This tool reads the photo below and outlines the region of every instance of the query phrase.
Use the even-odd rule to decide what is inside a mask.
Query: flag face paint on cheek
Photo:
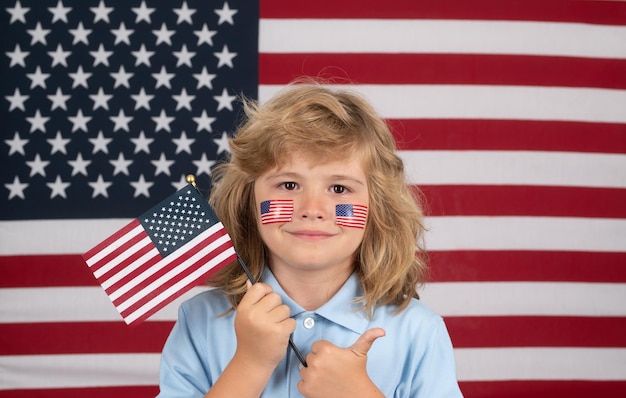
[[[336,223],[338,226],[342,226],[354,228],[364,229],[366,223],[368,210],[367,206],[363,205],[355,204],[337,204],[336,207]]]
[[[276,199],[274,200],[266,200],[260,203],[260,210],[261,222],[262,224],[281,223],[291,222],[294,209],[293,200],[287,199]]]

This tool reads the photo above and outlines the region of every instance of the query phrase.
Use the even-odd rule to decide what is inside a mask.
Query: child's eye
[[[297,185],[295,182],[285,182],[281,184],[284,189],[288,190],[292,190],[296,189]]]
[[[346,187],[342,185],[333,185],[332,187],[332,191],[335,193],[340,194],[345,192],[346,191]]]

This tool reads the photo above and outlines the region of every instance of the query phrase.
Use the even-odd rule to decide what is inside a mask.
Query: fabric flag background
[[[168,197],[84,254],[83,258],[127,324],[135,325],[143,321],[172,301],[207,279],[212,274],[237,259],[233,244],[224,227],[207,202],[194,187],[188,185]]]
[[[332,78],[333,83],[363,92],[392,126],[412,184],[421,188],[428,205],[427,245],[431,254],[432,280],[421,292],[424,301],[445,318],[455,347],[460,385],[466,397],[626,396],[626,67],[626,3],[620,1],[398,0],[381,1],[321,0],[312,3],[286,0],[222,1],[5,0],[0,8],[0,118],[2,122],[0,208],[0,397],[149,397],[157,393],[159,353],[175,318],[179,298],[136,328],[127,328],[82,260],[80,255],[181,186],[185,173],[196,173],[201,189],[210,187],[210,167],[227,153],[226,136],[234,130],[240,109],[235,97],[242,93],[264,101],[294,77],[306,74]]]

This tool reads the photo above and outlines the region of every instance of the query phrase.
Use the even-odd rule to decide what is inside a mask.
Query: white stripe
[[[141,240],[137,242],[123,252],[114,257],[103,266],[94,272],[94,276],[100,280],[100,277],[117,267],[124,262],[130,257],[134,255],[139,251],[147,247],[152,247],[154,246],[149,236],[144,236]],[[159,252],[155,249],[151,249],[147,254],[151,256]],[[144,255],[142,258],[146,256]]]
[[[184,289],[190,287],[190,285],[204,274],[208,272],[217,265],[235,253],[234,248],[231,247],[227,250],[222,252],[213,258],[202,267],[198,269],[165,290],[145,304],[130,314],[125,319],[126,323],[130,324],[160,304]]]
[[[613,251],[622,252],[626,251],[626,219],[547,217],[519,217],[441,216],[427,218],[426,223],[429,229],[427,233],[427,246],[429,250],[500,250],[505,249],[596,251]],[[80,247],[68,248],[59,248],[49,241],[42,241],[34,253],[25,251],[24,247],[20,247],[20,241],[40,229],[35,222],[10,222],[2,221],[0,225],[0,234],[4,239],[2,248],[6,251],[1,255],[11,255],[49,253],[81,253]],[[81,230],[86,240],[102,239],[100,227],[106,228],[110,223],[106,218],[92,220],[60,220],[45,222],[46,228],[52,231],[67,229]]]
[[[432,151],[397,151],[398,155],[403,159],[408,179],[414,185],[518,185],[626,188],[626,155],[622,154],[579,153],[569,152],[503,151],[455,151],[436,150]]]
[[[332,87],[339,89],[349,89],[362,94],[382,117],[392,119],[437,118],[470,119],[502,119],[626,123],[626,90],[586,88],[528,86],[445,85],[337,85]],[[284,85],[259,85],[259,102],[265,102],[282,89]]]
[[[265,53],[458,53],[536,55],[611,58],[626,58],[626,27],[577,23],[566,23],[503,21],[402,20],[398,19],[383,20],[371,19],[261,19],[259,29],[259,52]]]
[[[132,219],[77,219],[75,220],[36,220],[14,221],[0,221],[0,255],[41,254],[83,254],[116,232],[129,223]]]
[[[135,386],[143,386],[158,385],[160,353],[134,353],[132,354],[97,354],[0,356],[0,390],[86,387]]]
[[[123,235],[119,237],[108,245],[97,252],[86,260],[90,267],[102,259],[107,256],[120,247],[125,244],[130,240],[135,237],[143,231],[143,227],[139,224],[129,230]]]
[[[0,324],[7,323],[69,322],[110,321],[123,322],[121,317],[103,290],[99,287],[46,287],[44,288],[8,288],[0,289]],[[193,288],[176,299],[151,317],[150,320],[156,320],[172,321],[177,319],[178,306],[185,300],[201,292],[208,290],[208,287],[201,286]]]
[[[502,315],[556,315],[579,316],[626,316],[626,285],[605,283],[515,282],[457,282],[453,283],[428,283],[420,292],[424,303],[443,316]],[[0,323],[74,322],[87,321],[122,321],[120,316],[106,296],[99,287],[53,287],[49,288],[20,288],[0,289]],[[195,287],[178,298],[154,315],[150,320],[176,320],[178,307],[182,301],[210,288],[207,287]]]
[[[536,316],[626,316],[626,284],[612,283],[577,283],[555,282],[450,282],[448,283],[428,283],[420,291],[420,296],[424,303],[436,312],[444,316],[521,316],[525,315]]]
[[[99,280],[100,284],[105,290],[112,286],[119,281],[140,267],[153,258],[160,255],[156,247],[152,246],[151,250],[146,253],[134,261],[112,275],[105,280]]]
[[[170,279],[179,274],[191,264],[194,264],[197,260],[217,247],[221,244],[230,239],[228,235],[226,235],[204,247],[191,257],[173,268],[169,267],[181,257],[187,255],[187,252],[200,244],[204,244],[204,240],[208,238],[223,227],[221,223],[217,223],[188,242],[172,253],[137,276],[114,292],[110,294],[111,300],[115,300],[131,290],[156,273],[161,270],[171,268],[169,271],[150,284],[134,294],[122,304],[118,305],[118,310],[121,312],[142,298],[146,295],[151,293]]]
[[[428,250],[438,251],[457,250],[540,250],[606,252],[626,252],[626,219],[546,217],[530,217],[442,216],[440,217],[428,217],[425,222],[428,229],[426,236],[426,245]]]
[[[454,349],[457,362],[457,373],[459,381],[551,380],[594,380],[599,381],[622,380],[626,379],[626,349],[622,348],[540,348],[525,347],[521,348],[508,348]]]

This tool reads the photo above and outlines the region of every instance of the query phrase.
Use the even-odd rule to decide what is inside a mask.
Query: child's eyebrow
[[[344,181],[350,181],[361,185],[365,185],[365,184],[361,179],[357,178],[347,175],[333,175],[332,174],[331,179],[335,180]]]

